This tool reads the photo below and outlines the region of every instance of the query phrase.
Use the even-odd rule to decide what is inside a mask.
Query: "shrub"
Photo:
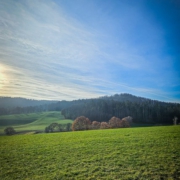
[[[46,133],[58,131],[60,132],[64,130],[62,130],[62,125],[57,123],[54,123],[50,124],[47,128],[46,126],[45,131]]]
[[[66,126],[66,131],[71,131],[71,123],[67,123]]]
[[[8,127],[4,129],[5,134],[8,135],[12,135],[16,133],[16,132],[13,127]]]
[[[46,127],[45,128],[45,133],[49,133],[50,132],[49,127],[50,126]]]

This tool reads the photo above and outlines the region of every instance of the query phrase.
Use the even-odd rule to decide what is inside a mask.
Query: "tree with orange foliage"
[[[123,118],[121,121],[121,127],[126,128],[126,127],[130,127],[130,122],[129,124],[128,120]]]
[[[90,129],[91,121],[87,118],[84,116],[79,116],[81,117],[77,117],[72,124],[72,130],[75,131],[87,130]]]
[[[106,122],[101,122],[100,129],[109,129],[110,127],[110,125]]]
[[[109,120],[109,124],[111,128],[117,128],[121,127],[121,120],[118,118],[114,116],[115,117],[113,117]]]
[[[93,121],[91,127],[93,129],[100,129],[101,123],[97,121]]]
[[[130,116],[125,117],[123,118],[121,123],[122,125],[122,127],[130,127],[132,123],[132,119],[134,119]]]
[[[130,125],[133,123],[132,119],[134,119],[130,116],[126,116],[128,117],[125,117],[121,120],[125,120],[129,122],[129,126]]]

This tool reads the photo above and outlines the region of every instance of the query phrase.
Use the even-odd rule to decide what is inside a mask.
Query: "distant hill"
[[[153,101],[153,100],[141,97],[138,97],[127,93],[123,93],[121,94],[117,94],[110,96],[105,96],[98,98],[101,99],[108,100],[112,100],[122,102],[126,101],[137,102],[150,101],[148,100],[152,101]]]
[[[63,124],[72,123],[72,120],[68,119],[65,119],[61,112],[53,111],[48,111],[50,112],[33,113],[23,114],[5,115],[0,115],[0,134],[3,134],[4,132],[5,127],[9,126],[13,126],[13,127],[17,132],[24,131],[44,131],[45,127],[49,126],[52,123],[56,123]]]
[[[74,101],[75,102],[71,106],[67,107],[62,110],[62,114],[67,118],[75,119],[77,117],[81,115],[83,115],[87,117],[91,120],[102,121],[107,121],[113,116],[115,116],[121,118],[128,116],[132,116],[134,122],[150,123],[159,124],[172,124],[172,119],[176,116],[180,121],[180,104],[176,103],[172,103],[162,102],[145,98],[139,97],[129,94],[124,93],[126,94],[118,94],[111,96],[106,96],[95,99],[90,99]]]
[[[9,108],[22,107],[35,106],[39,106],[44,104],[48,104],[57,102],[57,101],[41,100],[36,100],[21,98],[4,97],[0,97],[0,108]]]

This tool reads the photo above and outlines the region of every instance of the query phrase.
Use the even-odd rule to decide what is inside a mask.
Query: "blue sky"
[[[0,1],[0,96],[23,97],[33,99],[70,100],[74,99],[91,98],[119,93],[128,93],[139,96],[169,102],[180,102],[180,4],[179,0],[89,0],[59,0],[55,1],[47,0],[7,0],[5,1]]]

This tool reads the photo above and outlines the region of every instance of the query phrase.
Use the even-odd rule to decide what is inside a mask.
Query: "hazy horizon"
[[[137,96],[167,102],[180,102],[180,13],[180,1],[158,0],[140,0],[136,1],[130,0],[94,0],[90,1],[84,0],[65,0],[46,0],[38,1],[22,0],[16,1],[10,0],[0,1],[0,92],[0,96],[13,97],[20,97],[29,99],[46,100],[69,100],[90,98],[94,98],[124,93],[128,93]]]

